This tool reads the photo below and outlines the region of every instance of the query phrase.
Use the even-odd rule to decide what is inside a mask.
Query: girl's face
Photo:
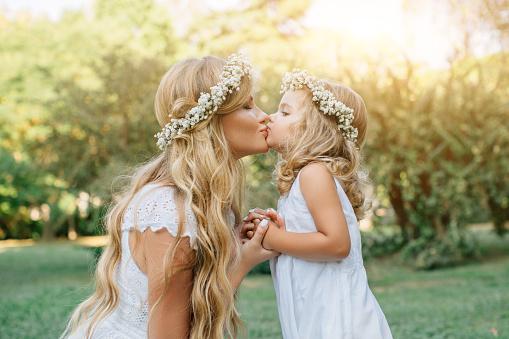
[[[256,106],[252,97],[241,109],[222,116],[222,125],[225,136],[237,160],[245,156],[260,153],[264,153],[268,151],[268,147],[266,142],[267,132],[267,126],[264,124],[268,121],[268,116]]]
[[[305,91],[299,90],[295,91],[291,90],[286,92],[282,98],[277,112],[269,116],[268,130],[267,143],[269,148],[271,148],[280,153],[284,151],[290,130],[290,125],[295,121],[301,117],[302,113],[300,109]]]

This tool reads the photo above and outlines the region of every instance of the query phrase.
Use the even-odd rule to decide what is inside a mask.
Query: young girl
[[[277,253],[261,248],[261,241],[266,230],[262,228],[252,239],[240,245],[238,230],[244,174],[242,164],[238,160],[244,156],[267,151],[266,136],[267,115],[257,108],[252,99],[253,85],[250,75],[251,67],[247,60],[240,56],[231,56],[227,62],[217,57],[210,56],[200,59],[188,59],[174,65],[163,78],[157,91],[155,106],[157,117],[163,129],[158,135],[157,145],[165,151],[139,169],[125,193],[108,214],[106,221],[109,235],[109,242],[96,267],[96,289],[93,295],[81,304],[74,313],[66,331],[73,338],[135,339],[140,338],[206,338],[223,339],[225,334],[235,338],[243,325],[234,302],[235,291],[246,274],[255,265],[272,257]]]
[[[271,222],[262,244],[267,249],[282,252],[280,256],[271,260],[271,270],[274,283],[283,335],[287,339],[308,339],[355,338],[362,339],[393,338],[384,315],[368,286],[366,273],[363,265],[360,234],[357,220],[362,218],[367,208],[363,191],[364,177],[359,171],[360,156],[359,151],[365,140],[367,125],[367,112],[362,98],[348,87],[342,84],[309,76],[305,71],[294,70],[283,78],[283,96],[277,113],[270,115],[267,144],[281,155],[276,167],[278,189],[281,195],[278,205],[278,212],[285,222],[286,230]],[[247,222],[258,215],[251,213]],[[274,212],[267,211],[270,216],[276,219]],[[262,220],[261,225],[268,223]]]

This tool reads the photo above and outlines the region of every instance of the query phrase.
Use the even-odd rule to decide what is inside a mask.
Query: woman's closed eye
[[[284,111],[281,112],[283,116],[285,116],[289,115],[289,113]]]
[[[254,101],[252,97],[244,104],[243,109],[244,109],[248,110],[253,108],[254,104]]]

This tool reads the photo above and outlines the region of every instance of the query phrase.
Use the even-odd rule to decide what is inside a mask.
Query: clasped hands
[[[249,213],[243,220],[242,227],[240,233],[240,237],[242,244],[243,244],[250,240],[254,235],[260,223],[268,223],[267,227],[277,227],[282,229],[286,229],[284,220],[275,210],[271,208],[264,210],[257,207],[249,211]],[[264,245],[264,241],[262,239],[262,246],[267,249],[269,249]]]

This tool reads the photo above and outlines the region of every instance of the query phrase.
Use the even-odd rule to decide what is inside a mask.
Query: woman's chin
[[[268,145],[264,145],[266,146],[262,148],[259,153],[264,153],[268,152],[269,148],[269,147]]]

